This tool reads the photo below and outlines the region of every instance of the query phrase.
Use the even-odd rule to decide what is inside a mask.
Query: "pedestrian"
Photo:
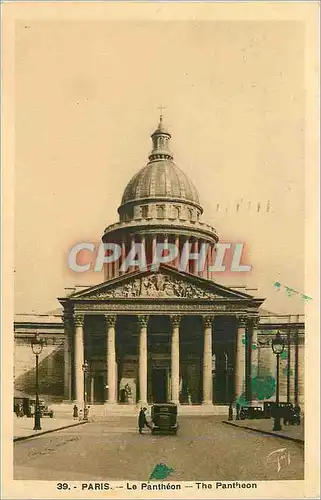
[[[236,404],[236,420],[240,420],[240,405],[238,401]]]
[[[73,410],[73,418],[76,419],[78,418],[78,409],[77,405],[74,405]]]
[[[88,422],[89,412],[90,406],[85,406],[84,411],[84,420],[87,420]]]
[[[145,406],[143,409],[142,407],[139,413],[138,421],[139,433],[142,434],[142,431],[145,426],[151,429],[151,427],[147,420],[146,415],[147,408]]]
[[[229,421],[233,420],[233,405],[234,404],[230,403],[228,413],[228,419]]]
[[[14,410],[17,418],[18,417],[20,416],[19,408],[19,405],[17,404],[14,405]]]
[[[80,422],[83,418],[83,411],[81,408],[79,411],[79,420]]]

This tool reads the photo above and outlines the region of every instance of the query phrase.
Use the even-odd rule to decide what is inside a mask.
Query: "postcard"
[[[319,6],[318,2],[279,2],[5,2],[2,6],[3,46],[3,118],[2,141],[3,186],[2,319],[2,495],[3,499],[124,498],[315,498],[319,496],[320,434],[319,181],[318,92]]]

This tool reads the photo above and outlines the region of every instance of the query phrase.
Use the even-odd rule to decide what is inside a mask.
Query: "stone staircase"
[[[111,416],[137,416],[140,406],[138,405],[133,405],[111,404],[105,403],[107,404],[90,404],[90,419],[99,420]],[[179,405],[178,410],[178,414],[184,416],[204,416],[215,415],[228,416],[228,405]],[[49,405],[54,411],[55,416],[61,418],[72,415],[74,403],[68,403],[54,404]],[[148,413],[150,413],[150,404],[148,407]]]

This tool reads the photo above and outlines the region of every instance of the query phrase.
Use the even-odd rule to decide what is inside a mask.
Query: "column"
[[[91,378],[91,383],[90,396],[91,404],[94,404],[95,399],[94,396],[94,376],[92,373]]]
[[[246,316],[238,316],[238,325],[236,335],[236,363],[235,384],[235,388],[236,398],[244,394],[245,398],[245,371],[246,365],[245,360],[246,350]]]
[[[211,266],[214,266],[216,258],[215,253],[215,244],[213,244],[211,250]],[[213,270],[211,273],[211,279],[214,280],[215,278],[215,273]]]
[[[199,264],[198,259],[196,259],[192,261],[192,266],[193,274],[198,275],[198,268]],[[191,251],[194,253],[199,253],[199,242],[197,238],[196,238],[194,242],[194,250]]]
[[[118,277],[119,275],[120,260],[120,256],[119,259],[118,257],[116,261],[115,259],[114,266],[114,277]]]
[[[116,402],[116,379],[115,366],[116,362],[115,339],[115,335],[116,315],[105,315],[107,326],[107,374],[108,396],[108,403],[112,404]]]
[[[179,373],[180,369],[179,346],[179,328],[181,317],[177,315],[171,317],[172,326],[171,349],[171,401],[179,405]]]
[[[200,277],[207,278],[207,274],[208,258],[207,260],[208,255],[207,252],[208,248],[208,244],[206,240],[200,240],[199,250],[200,254],[200,259],[199,261],[200,265],[198,273]]]
[[[205,278],[211,279],[211,276],[212,274],[209,268],[212,264],[212,247],[210,242],[207,249],[206,257],[205,274]]]
[[[295,334],[295,340],[294,361],[294,403],[298,405],[299,397],[299,333],[297,328],[296,327]]]
[[[164,234],[164,245],[163,256],[167,256],[168,252],[168,235],[166,234]],[[170,265],[170,262],[165,263],[168,265]]]
[[[75,399],[79,406],[82,404],[84,399],[84,382],[83,369],[82,369],[84,362],[84,331],[83,327],[84,323],[84,314],[75,314],[74,318],[75,330],[74,356],[74,364],[75,386]]]
[[[135,236],[133,236],[131,237],[130,248],[130,252],[132,252],[135,245]],[[135,271],[135,266],[130,266],[129,269],[130,273],[131,272]],[[134,256],[133,254],[130,255]]]
[[[125,241],[122,241],[121,246],[121,257],[120,268],[121,270],[122,266],[126,259],[126,246]],[[126,273],[125,272],[120,270],[120,274],[122,275]]]
[[[259,319],[258,317],[254,317],[253,319],[252,317],[252,333],[251,354],[251,374],[252,378],[258,376],[258,353],[259,349],[258,342],[258,329]]]
[[[175,237],[175,245],[178,249],[178,254],[174,261],[174,266],[177,270],[179,267],[180,252],[179,241],[179,237],[177,234]]]
[[[139,316],[140,333],[139,338],[139,405],[142,406],[147,405],[147,332],[148,316]]]
[[[152,240],[152,247],[151,254],[152,252],[151,259],[151,263],[153,263],[155,258],[156,252],[157,239],[156,235],[153,235]]]
[[[203,365],[203,400],[202,404],[208,405],[212,405],[212,328],[213,316],[206,316],[203,318],[204,322],[204,342]]]
[[[183,260],[182,262],[184,269],[181,269],[185,272],[189,272],[189,262],[190,264],[189,257],[191,252],[190,251],[190,241],[188,237],[186,237],[184,242],[183,245],[184,253],[186,256],[183,263]]]
[[[145,254],[145,262],[147,266],[147,261],[146,244],[146,240],[144,235],[141,236],[142,253],[142,261],[144,257],[143,257]]]
[[[64,325],[64,396],[66,400],[72,400],[72,373],[71,358],[72,336],[71,337],[72,331],[72,323],[71,325],[72,316],[64,312],[62,316],[63,321]]]

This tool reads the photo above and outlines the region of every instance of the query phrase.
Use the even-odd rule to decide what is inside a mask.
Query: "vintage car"
[[[177,415],[177,405],[174,403],[159,403],[157,404],[153,404],[151,409],[152,429],[152,434],[160,433],[167,434],[171,434],[176,435],[178,430]]]
[[[43,417],[47,416],[51,418],[53,418],[54,414],[53,410],[51,409],[47,406],[42,406],[41,409],[41,417]]]
[[[240,418],[241,420],[248,419],[261,419],[266,418],[264,410],[262,406],[254,406],[248,405],[250,406],[242,406],[241,410],[240,411]]]
[[[300,415],[300,410],[298,410],[296,406],[295,408],[292,403],[284,402],[279,402],[279,417],[284,419],[284,424],[290,423],[291,424],[295,424],[299,425],[301,420]],[[277,406],[276,402],[264,402],[264,410],[267,416],[267,418],[276,416]]]
[[[41,417],[48,417],[53,418],[54,414],[54,411],[46,405],[44,401],[40,400],[39,403],[40,410],[41,414]],[[30,417],[33,417],[35,413],[36,402],[35,400],[31,400],[30,403]]]

